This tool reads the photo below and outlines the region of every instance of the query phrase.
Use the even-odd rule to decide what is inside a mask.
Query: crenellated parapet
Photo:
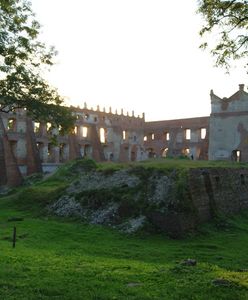
[[[229,98],[220,98],[212,91],[210,92],[211,104],[211,116],[204,117],[146,122],[144,113],[136,116],[134,111],[125,113],[123,109],[117,110],[111,107],[107,108],[98,106],[94,109],[85,103],[82,108],[78,107],[70,107],[72,114],[76,117],[74,131],[69,135],[61,135],[58,128],[53,128],[50,123],[36,122],[29,119],[24,109],[18,109],[14,112],[0,113],[1,122],[0,151],[0,167],[1,174],[0,186],[5,182],[12,182],[13,185],[20,182],[20,173],[25,175],[41,171],[51,171],[54,167],[72,159],[83,157],[93,158],[97,161],[109,161],[124,162],[144,160],[150,157],[187,157],[194,160],[203,159],[218,159],[248,162],[248,94],[244,89],[244,85],[240,84],[238,91]],[[10,179],[8,173],[16,176]],[[53,136],[57,136],[54,144]]]
[[[60,135],[58,128],[53,128],[50,123],[38,122],[29,121],[25,110],[19,109],[14,112],[8,113],[0,113],[1,120],[5,129],[9,145],[19,167],[21,173],[25,175],[35,171],[39,171],[39,165],[43,164],[43,170],[48,171],[51,169],[51,165],[57,165],[78,157],[90,157],[98,161],[110,160],[115,161],[122,161],[139,160],[143,158],[139,153],[144,152],[143,145],[144,114],[142,118],[138,116],[121,113],[112,113],[111,107],[108,112],[104,109],[100,110],[99,105],[96,110],[88,108],[85,102],[84,107],[80,108],[71,107],[72,113],[76,118],[74,132],[70,135]],[[53,136],[56,136],[56,143],[54,143]],[[38,153],[39,160],[36,158]]]
[[[133,110],[131,114],[128,112],[124,113],[123,109],[120,110],[120,114],[116,109],[114,113],[111,107],[109,107],[108,112],[104,106],[101,110],[99,104],[95,110],[92,108],[88,108],[86,103],[84,103],[84,107],[82,108],[78,107],[76,108],[71,106],[73,113],[76,117],[78,122],[86,124],[97,124],[95,125],[107,123],[107,125],[110,124],[114,126],[122,126],[126,127],[127,126],[131,128],[135,127],[136,126],[142,126],[145,121],[145,114],[135,116],[134,112]]]

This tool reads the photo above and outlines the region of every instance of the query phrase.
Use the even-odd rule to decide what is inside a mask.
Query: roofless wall
[[[124,115],[123,109],[119,115],[110,108],[108,112],[104,109],[101,111],[98,106],[97,110],[89,109],[85,103],[83,108],[70,107],[76,118],[74,133],[70,135],[61,136],[57,129],[51,128],[50,124],[28,121],[26,111],[19,109],[14,112],[0,114],[6,134],[5,149],[10,149],[13,155],[12,164],[14,160],[24,175],[40,170],[41,163],[44,171],[51,171],[53,167],[75,158],[84,157],[89,157],[99,161],[113,161],[120,162],[137,161],[155,157],[188,157],[192,159],[197,159],[248,161],[248,94],[244,90],[243,83],[237,92],[230,97],[221,99],[211,91],[211,115],[205,117],[149,122],[145,122],[145,115],[135,117],[134,112]],[[50,140],[53,135],[57,136],[58,143],[54,145]],[[8,154],[4,153],[0,153],[4,158],[3,162],[8,164]],[[0,169],[2,179],[8,176]]]

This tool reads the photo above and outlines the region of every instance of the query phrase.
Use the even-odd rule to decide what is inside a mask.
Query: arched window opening
[[[47,133],[51,131],[52,125],[52,124],[48,122],[46,125],[46,127]]]
[[[86,146],[85,144],[84,151],[84,156],[89,157],[91,157],[92,149],[91,145],[87,144]]]
[[[53,158],[53,146],[50,142],[48,145],[47,152],[47,156],[48,162],[52,162]]]
[[[7,128],[8,131],[15,131],[16,129],[16,120],[12,118],[10,119],[8,119]]]
[[[165,148],[162,152],[162,157],[166,158],[168,154],[168,148]]]
[[[231,159],[234,161],[239,162],[241,161],[241,151],[236,149],[237,150],[233,150],[231,155]]]
[[[60,162],[64,162],[66,157],[65,148],[66,150],[66,144],[62,143],[59,145],[59,160]]]
[[[189,148],[185,148],[182,150],[182,154],[185,156],[189,156],[190,152],[190,149]]]
[[[147,149],[148,155],[148,157],[151,158],[155,158],[156,156],[155,152],[153,148],[149,148]]]
[[[34,132],[37,133],[39,133],[40,129],[40,123],[38,122],[34,122],[33,124],[34,128]]]
[[[43,162],[44,157],[43,156],[44,144],[40,142],[39,142],[35,145],[37,145],[37,147],[39,155],[41,162]]]

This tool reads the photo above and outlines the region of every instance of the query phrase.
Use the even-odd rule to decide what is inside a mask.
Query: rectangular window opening
[[[51,129],[52,125],[51,123],[47,123],[46,125],[46,129],[48,133]]]
[[[201,139],[205,139],[206,137],[206,128],[201,128]]]
[[[166,141],[169,141],[170,140],[170,136],[169,132],[166,132],[165,135]]]
[[[40,131],[40,123],[38,122],[34,122],[34,132],[37,133]]]
[[[88,135],[88,128],[84,126],[82,129],[82,135],[85,139]]]
[[[100,141],[101,143],[105,143],[106,141],[106,136],[105,129],[104,128],[100,128]]]
[[[186,140],[190,140],[191,138],[191,130],[189,129],[185,129],[185,138]]]
[[[123,130],[122,135],[123,140],[126,140],[126,131],[124,131]]]
[[[16,120],[14,119],[8,119],[8,122],[7,127],[8,131],[14,131],[16,126]]]

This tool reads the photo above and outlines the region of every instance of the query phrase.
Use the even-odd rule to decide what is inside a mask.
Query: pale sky
[[[47,76],[48,81],[59,90],[60,94],[66,97],[67,104],[83,107],[83,103],[87,101],[88,106],[95,108],[97,104],[108,111],[109,105],[113,110],[123,108],[124,112],[134,110],[136,115],[140,115],[145,112],[146,120],[160,120],[206,116],[210,114],[210,100],[209,95],[211,88],[219,97],[228,97],[238,90],[238,84],[243,83],[247,85],[247,73],[242,67],[234,67],[229,75],[225,74],[225,70],[213,67],[214,61],[207,51],[203,51],[198,48],[201,42],[198,33],[201,26],[201,18],[195,14],[197,6],[197,0],[179,0],[175,1],[159,0],[31,0],[33,9],[39,22],[43,25],[42,30],[42,39],[46,44],[55,46],[59,53],[56,59],[57,65],[52,67],[51,71]]]

